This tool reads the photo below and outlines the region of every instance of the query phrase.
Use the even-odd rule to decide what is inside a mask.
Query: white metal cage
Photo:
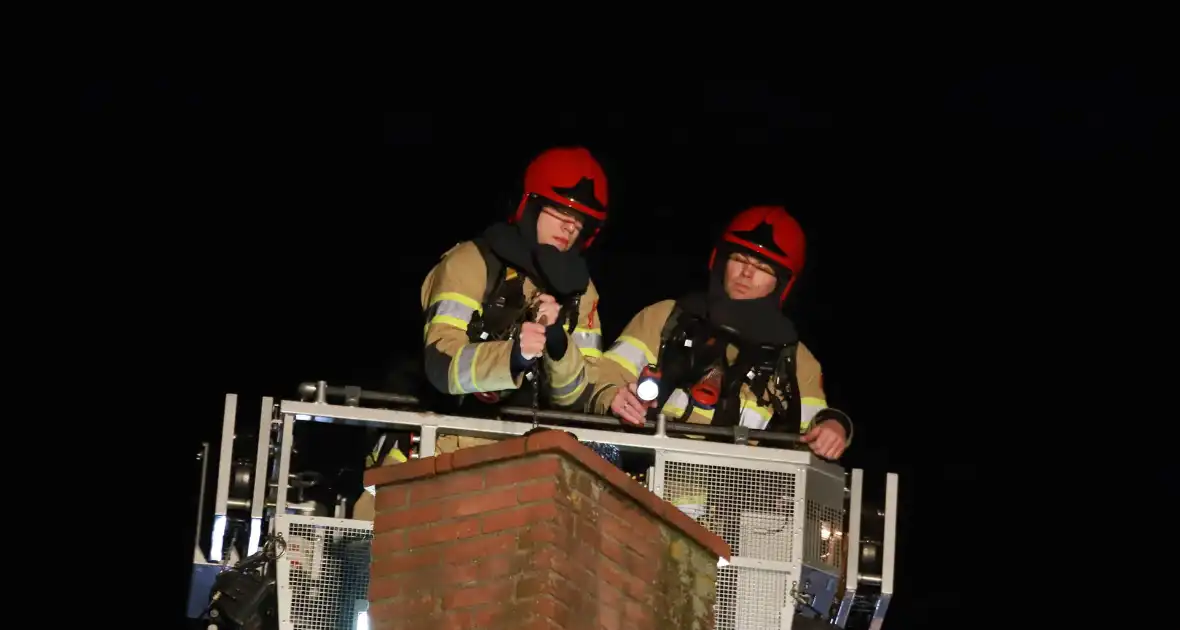
[[[718,456],[656,450],[652,491],[728,542],[733,556],[718,572],[715,617],[718,630],[779,630],[789,625],[798,602],[817,585],[799,586],[818,572],[828,575],[834,588],[844,562],[839,542],[844,527],[843,478],[804,464],[779,461],[756,460],[735,455]],[[830,603],[833,592],[823,600]]]
[[[655,461],[646,479],[648,487],[728,542],[733,556],[719,567],[715,609],[718,629],[790,630],[797,614],[828,617],[840,584],[847,583],[833,624],[843,628],[860,582],[881,585],[874,617],[876,624],[885,615],[892,591],[897,485],[897,475],[888,475],[883,573],[880,577],[858,574],[861,470],[852,471],[850,513],[845,514],[845,470],[804,451],[668,437],[659,425],[655,434],[586,428],[571,429],[582,441],[614,444],[624,450],[652,452]],[[417,432],[421,457],[434,456],[436,437],[449,434],[501,439],[520,435],[537,425],[528,422],[462,417],[413,411],[327,404],[326,385],[320,382],[314,402],[262,400],[252,501],[246,502],[251,528],[249,549],[254,550],[265,519],[269,532],[282,535],[287,547],[277,562],[278,610],[281,630],[348,630],[366,628],[372,522],[300,515],[301,504],[287,503],[295,426],[303,421],[369,425]],[[212,529],[215,549],[220,550],[218,519],[236,504],[228,500],[227,445],[223,442]],[[235,396],[229,395],[223,425],[223,441],[232,441]],[[564,430],[569,427],[541,422],[540,426]]]
[[[364,630],[367,626],[369,571],[372,537],[372,523],[367,521],[286,514],[280,514],[276,520],[276,531],[282,535],[287,547],[277,561],[278,610],[281,630]]]

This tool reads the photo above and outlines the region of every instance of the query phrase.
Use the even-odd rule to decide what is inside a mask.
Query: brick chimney
[[[365,472],[365,485],[377,487],[369,594],[372,630],[491,628],[522,630],[681,629],[710,630],[712,626],[717,558],[731,555],[725,542],[563,432],[544,432]]]

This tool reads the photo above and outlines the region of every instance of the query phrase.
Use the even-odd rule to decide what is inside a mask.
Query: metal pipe
[[[218,474],[215,489],[213,531],[209,559],[213,562],[221,562],[223,558],[224,538],[226,523],[233,454],[233,444],[235,435],[237,402],[237,394],[226,394],[223,412],[223,420],[219,450]]]
[[[233,498],[227,499],[227,508],[233,509],[248,510],[251,505],[251,501],[247,499]]]
[[[849,505],[847,541],[847,555],[845,567],[845,589],[833,624],[841,629],[845,627],[852,608],[860,581],[859,566],[861,550],[861,524],[863,489],[863,470],[855,467],[851,472],[850,488],[845,489],[851,493]]]
[[[273,400],[270,396],[262,398],[262,404],[260,413],[258,435],[256,447],[254,473],[251,480],[253,486],[251,512],[251,522],[247,550],[247,555],[252,555],[256,552],[261,539],[265,496],[268,486],[266,477],[267,463],[271,434],[270,430],[273,413]]]
[[[204,498],[206,490],[206,480],[210,445],[207,441],[202,443],[202,450],[198,457],[201,461],[201,474],[197,505],[197,517],[196,530],[195,549],[200,549],[200,543],[203,511],[204,507]]]
[[[322,404],[326,402],[319,397],[327,397],[342,398],[345,394],[345,387],[339,386],[327,386],[324,380],[316,382],[304,382],[299,385],[298,390],[301,399],[316,398],[316,402]],[[416,405],[420,404],[420,400],[414,396],[367,390],[361,390],[361,399],[366,401]]]
[[[533,417],[553,421],[558,420],[614,428],[629,426],[610,416],[553,410],[534,410],[528,407],[512,406],[505,406],[497,409],[501,414],[510,416]],[[733,429],[728,427],[676,422],[666,422],[666,433],[728,437],[733,437]],[[420,405],[420,400],[413,396],[366,390],[360,390],[360,399],[364,401],[380,402],[409,405]],[[304,383],[299,386],[299,391],[302,397],[307,397],[311,393],[315,393],[317,400],[320,396],[338,398],[345,396],[345,388],[340,386],[327,386],[321,387],[314,383]],[[793,443],[800,440],[800,434],[757,430],[749,430],[749,439]],[[658,432],[658,421],[646,420],[643,429]]]
[[[531,423],[521,420],[495,419],[447,415],[423,410],[331,405],[283,400],[279,408],[285,424],[315,419],[331,423],[357,424],[390,427],[394,430],[422,433],[421,452],[426,457],[428,443],[427,431],[432,430],[445,435],[471,436],[495,439],[507,439],[527,433],[532,427]],[[845,470],[836,464],[819,458],[808,450],[779,448],[764,444],[755,447],[733,443],[727,440],[673,439],[636,431],[612,430],[585,427],[574,430],[578,440],[611,444],[626,449],[738,457],[744,460],[781,462],[809,466],[812,472],[831,477],[835,483],[842,483],[846,475]],[[567,426],[546,422],[544,428],[571,431]],[[688,425],[693,428],[705,425]]]
[[[882,575],[883,579],[882,593],[893,594],[895,552],[896,546],[896,531],[898,500],[898,483],[899,479],[897,473],[887,473],[886,478],[885,511],[885,523],[883,535],[883,560]]]
[[[314,514],[317,505],[312,501],[308,501],[303,503],[287,503],[286,509],[293,510],[306,514]],[[240,499],[232,498],[228,500],[227,507],[239,510],[249,510],[251,506],[251,501],[246,499]],[[276,507],[275,501],[268,501],[265,507],[272,508]]]
[[[880,586],[882,582],[882,576],[877,574],[871,574],[863,573],[858,576],[858,581],[861,583],[870,584]]]
[[[611,427],[621,426],[618,420],[609,416],[598,415],[552,410],[536,410],[535,415],[538,419],[561,420]],[[516,406],[505,406],[497,409],[501,414],[512,416],[531,417],[535,414],[532,408]]]
[[[275,516],[286,513],[288,488],[294,437],[294,427],[295,421],[292,416],[286,415],[283,419],[279,457],[279,468],[277,478],[278,484],[275,493]],[[278,518],[271,518],[272,533],[274,533]]]

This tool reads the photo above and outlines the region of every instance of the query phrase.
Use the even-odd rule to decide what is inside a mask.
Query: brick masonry
[[[717,557],[730,558],[727,544],[562,431],[550,431],[366,472],[365,483],[377,487],[370,585],[370,620],[373,630],[495,628],[526,630],[712,629]]]

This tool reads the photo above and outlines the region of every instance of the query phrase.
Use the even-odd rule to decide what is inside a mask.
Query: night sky
[[[119,226],[153,231],[139,243],[145,254],[131,272],[153,305],[142,314],[171,370],[159,393],[182,398],[168,450],[187,463],[202,440],[216,441],[223,395],[293,397],[298,382],[316,380],[386,389],[422,334],[418,295],[423,277],[443,252],[514,209],[524,168],[534,154],[554,144],[581,143],[598,155],[610,179],[610,218],[590,257],[606,339],[612,340],[644,305],[703,286],[709,250],[729,217],[749,204],[784,203],[807,231],[809,254],[790,309],[804,340],[823,364],[829,404],[847,411],[856,423],[856,438],[843,463],[867,469],[867,482],[883,489],[885,471],[900,472],[901,505],[897,595],[885,627],[923,628],[965,605],[992,580],[979,570],[986,536],[1008,529],[986,513],[994,495],[988,452],[1007,438],[1020,366],[1039,361],[1052,348],[1012,345],[1012,329],[1053,325],[1032,304],[1046,286],[1027,277],[1049,233],[1059,239],[1079,212],[1102,211],[1121,195],[1117,177],[1149,166],[1165,108],[1136,71],[1112,66],[1070,71],[1028,67],[992,67],[930,77],[813,72],[778,81],[696,81],[619,84],[595,98],[564,98],[541,86],[524,99],[518,83],[470,92],[451,87],[401,87],[382,105],[296,91],[286,95],[210,76],[165,76],[137,81],[92,80],[82,94],[83,119],[96,160],[112,145],[132,154],[131,171],[115,168],[97,184],[151,215]],[[187,577],[190,548],[173,540],[167,558]],[[189,498],[176,497],[177,527],[193,527]],[[176,586],[175,608],[183,607],[183,585]]]

